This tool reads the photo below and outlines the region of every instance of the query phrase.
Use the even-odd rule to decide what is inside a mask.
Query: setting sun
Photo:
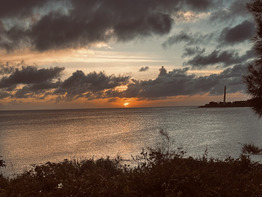
[[[126,108],[127,107],[129,106],[129,103],[127,102],[123,104]]]

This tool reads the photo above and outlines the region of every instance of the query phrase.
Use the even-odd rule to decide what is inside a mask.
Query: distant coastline
[[[204,106],[199,106],[199,108],[218,108],[233,107],[251,107],[251,101],[249,100],[245,101],[241,101],[227,102],[212,102],[214,101],[207,103],[209,104],[202,105]]]
[[[199,108],[217,108],[234,107],[251,107],[251,100],[241,101],[226,102],[226,86],[224,86],[224,91],[223,102],[216,102],[212,101],[207,104],[203,105],[204,106],[199,106]]]

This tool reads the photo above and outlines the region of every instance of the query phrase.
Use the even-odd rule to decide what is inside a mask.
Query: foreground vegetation
[[[12,179],[7,179],[0,175],[0,197],[21,197],[72,196],[76,197],[97,196],[154,196],[159,197],[164,196],[189,197],[220,196],[241,196],[245,197],[250,196],[262,196],[262,164],[252,162],[247,155],[242,155],[237,159],[228,158],[224,160],[208,159],[205,155],[200,158],[185,157],[183,151],[179,148],[172,152],[168,137],[167,135],[166,146],[158,146],[154,149],[150,148],[142,151],[140,155],[134,158],[136,165],[131,167],[126,164],[119,158],[115,159],[103,158],[97,160],[91,159],[80,161],[73,161],[65,160],[59,163],[54,163],[48,162],[43,165],[37,165],[33,169],[18,176]],[[250,150],[250,147],[245,148]],[[2,168],[4,164],[2,161]]]

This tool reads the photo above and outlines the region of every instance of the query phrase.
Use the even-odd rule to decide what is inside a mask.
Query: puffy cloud
[[[246,20],[242,22],[242,23],[231,28],[225,28],[221,33],[219,40],[222,44],[223,45],[230,45],[240,43],[247,40],[251,40],[251,39],[255,34],[255,24],[247,20]]]
[[[127,84],[129,80],[129,76],[117,76],[113,75],[109,76],[102,72],[99,73],[93,72],[86,75],[81,71],[76,71],[68,78],[63,81],[59,78],[64,68],[57,67],[46,69],[39,69],[35,67],[31,66],[22,66],[21,68],[17,68],[13,69],[10,75],[2,77],[0,81],[0,98],[2,99],[7,97],[18,98],[45,98],[46,95],[61,96],[68,100],[72,100],[81,97],[85,97],[91,99],[103,97],[103,91],[109,89],[113,89],[118,86],[122,85]]]
[[[204,68],[210,65],[221,65],[225,67],[235,64],[245,62],[249,59],[253,58],[254,56],[253,52],[251,50],[247,51],[244,55],[240,56],[239,55],[238,53],[232,50],[228,50],[223,51],[219,50],[215,50],[208,54],[209,55],[203,54],[198,54],[191,59],[184,63],[184,65],[190,65],[194,68],[198,68],[199,69]]]
[[[38,84],[51,81],[54,79],[59,77],[64,69],[65,68],[57,67],[47,69],[43,68],[44,69],[37,69],[36,67],[30,66],[24,66],[20,69],[16,68],[9,76],[4,76],[0,81],[0,88],[7,88],[11,87],[15,88],[18,84]]]
[[[79,71],[79,70],[75,72],[67,79],[55,90],[54,95],[65,95],[66,99],[71,100],[76,99],[80,97],[85,97],[90,99],[102,97],[103,93],[106,89],[113,89],[118,86],[126,84],[129,80],[129,77],[125,76],[117,76],[113,75],[107,76],[105,73],[101,72],[99,73],[93,72],[86,75],[81,71]]]
[[[179,69],[175,69],[171,72],[167,72],[163,66],[160,70],[161,74],[154,80],[147,80],[143,81],[134,80],[129,84],[127,89],[123,92],[109,91],[107,97],[134,97],[142,99],[156,99],[168,97],[172,96],[185,95],[191,95],[208,93],[212,95],[219,95],[223,94],[223,90],[224,84],[228,86],[228,93],[245,92],[245,86],[243,82],[242,76],[247,72],[246,66],[241,64],[225,70],[219,74],[213,74],[209,76],[204,76],[198,77],[193,74],[186,74],[189,68]],[[165,70],[165,72],[162,71]]]
[[[147,66],[143,67],[142,66],[139,70],[139,72],[144,72],[148,70],[150,68]]]
[[[0,99],[9,97],[14,98],[40,98],[40,97],[44,98],[48,93],[48,91],[58,88],[61,83],[59,76],[60,77],[64,68],[62,67],[47,68],[39,69],[34,66],[26,66],[23,62],[15,65],[10,65],[7,63],[3,65],[0,70],[4,74],[0,81]]]
[[[45,82],[34,84],[25,85],[23,88],[16,90],[15,94],[14,95],[15,98],[37,98],[41,97],[42,99],[46,96],[52,93],[48,92],[49,90],[56,89],[61,85],[61,81],[54,82],[46,81]]]

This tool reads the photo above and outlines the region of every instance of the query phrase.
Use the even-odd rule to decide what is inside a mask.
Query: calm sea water
[[[167,131],[178,147],[182,146],[189,156],[197,157],[202,155],[207,147],[209,157],[215,157],[224,158],[229,155],[235,157],[239,156],[241,149],[241,144],[246,143],[262,144],[262,121],[253,112],[250,108],[210,108],[184,107],[175,107],[171,108],[149,108],[127,109],[96,109],[74,110],[27,111],[0,111],[0,153],[7,164],[6,173],[19,173],[28,168],[32,164],[37,164],[49,161],[61,161],[66,158],[71,159],[81,159],[95,157],[109,156],[113,157],[120,155],[125,158],[130,158],[130,156],[139,154],[142,148],[148,146],[153,146],[161,140],[160,129]]]

